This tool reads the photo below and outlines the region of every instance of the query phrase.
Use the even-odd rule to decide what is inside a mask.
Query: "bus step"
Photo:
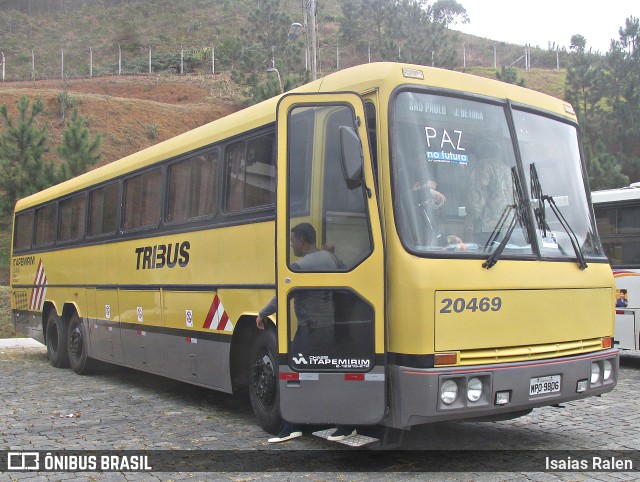
[[[361,447],[375,442],[379,442],[379,439],[359,434],[349,436],[344,439],[339,441],[335,441],[335,443],[338,443],[352,447]],[[321,438],[326,439],[335,431],[335,428],[331,428],[329,429],[313,432],[313,435]]]

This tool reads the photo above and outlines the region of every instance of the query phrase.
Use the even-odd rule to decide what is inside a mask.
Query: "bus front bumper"
[[[422,369],[393,365],[389,365],[390,385],[390,411],[383,424],[396,428],[408,428],[414,425],[449,420],[460,420],[512,418],[538,407],[547,406],[609,392],[614,388],[618,380],[619,364],[619,353],[616,348],[577,356],[523,362],[461,367],[449,367]]]

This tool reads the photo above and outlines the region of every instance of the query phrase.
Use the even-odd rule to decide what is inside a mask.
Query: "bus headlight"
[[[467,397],[470,402],[475,402],[479,400],[482,395],[482,388],[483,390],[482,381],[478,378],[475,377],[468,380],[467,387]]]
[[[604,360],[603,365],[603,381],[608,381],[611,377],[613,373],[613,366],[610,360]]]
[[[597,384],[599,382],[600,378],[601,372],[599,364],[595,362],[591,364],[591,375],[590,379],[591,385]]]
[[[456,400],[458,393],[458,387],[455,381],[451,380],[446,380],[441,387],[440,396],[442,402],[448,405],[452,404]]]

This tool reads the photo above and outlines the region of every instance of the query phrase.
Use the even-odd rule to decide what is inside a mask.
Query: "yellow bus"
[[[615,284],[595,228],[575,113],[568,103],[524,88],[453,71],[394,63],[372,63],[343,70],[18,201],[15,207],[11,274],[13,315],[16,327],[45,343],[52,365],[86,373],[96,360],[131,367],[229,393],[247,390],[260,427],[276,434],[284,419],[293,423],[375,425],[397,430],[441,420],[514,418],[540,407],[609,392],[617,383],[619,356],[613,345]],[[329,251],[336,261],[330,268],[301,262],[290,242],[291,230],[303,223],[313,228],[317,248]],[[265,331],[256,328],[256,316],[277,294],[277,312],[269,317]],[[324,314],[322,324],[302,305],[311,298]],[[293,344],[303,327],[306,342]]]

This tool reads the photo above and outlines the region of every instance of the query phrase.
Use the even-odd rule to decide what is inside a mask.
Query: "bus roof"
[[[295,89],[290,92],[304,93],[342,91],[365,93],[377,90],[387,96],[399,85],[412,84],[475,94],[500,99],[508,99],[514,102],[533,106],[575,121],[574,111],[568,103],[545,94],[496,80],[448,70],[418,65],[384,62],[360,65],[339,71]],[[20,200],[16,203],[15,212],[20,211],[89,187],[202,147],[275,122],[276,105],[281,96],[277,96],[204,125],[100,167]],[[382,111],[387,106],[380,106]]]
[[[591,192],[592,202],[595,204],[613,202],[622,202],[640,199],[640,187],[637,183],[626,187],[615,189],[597,191]]]

